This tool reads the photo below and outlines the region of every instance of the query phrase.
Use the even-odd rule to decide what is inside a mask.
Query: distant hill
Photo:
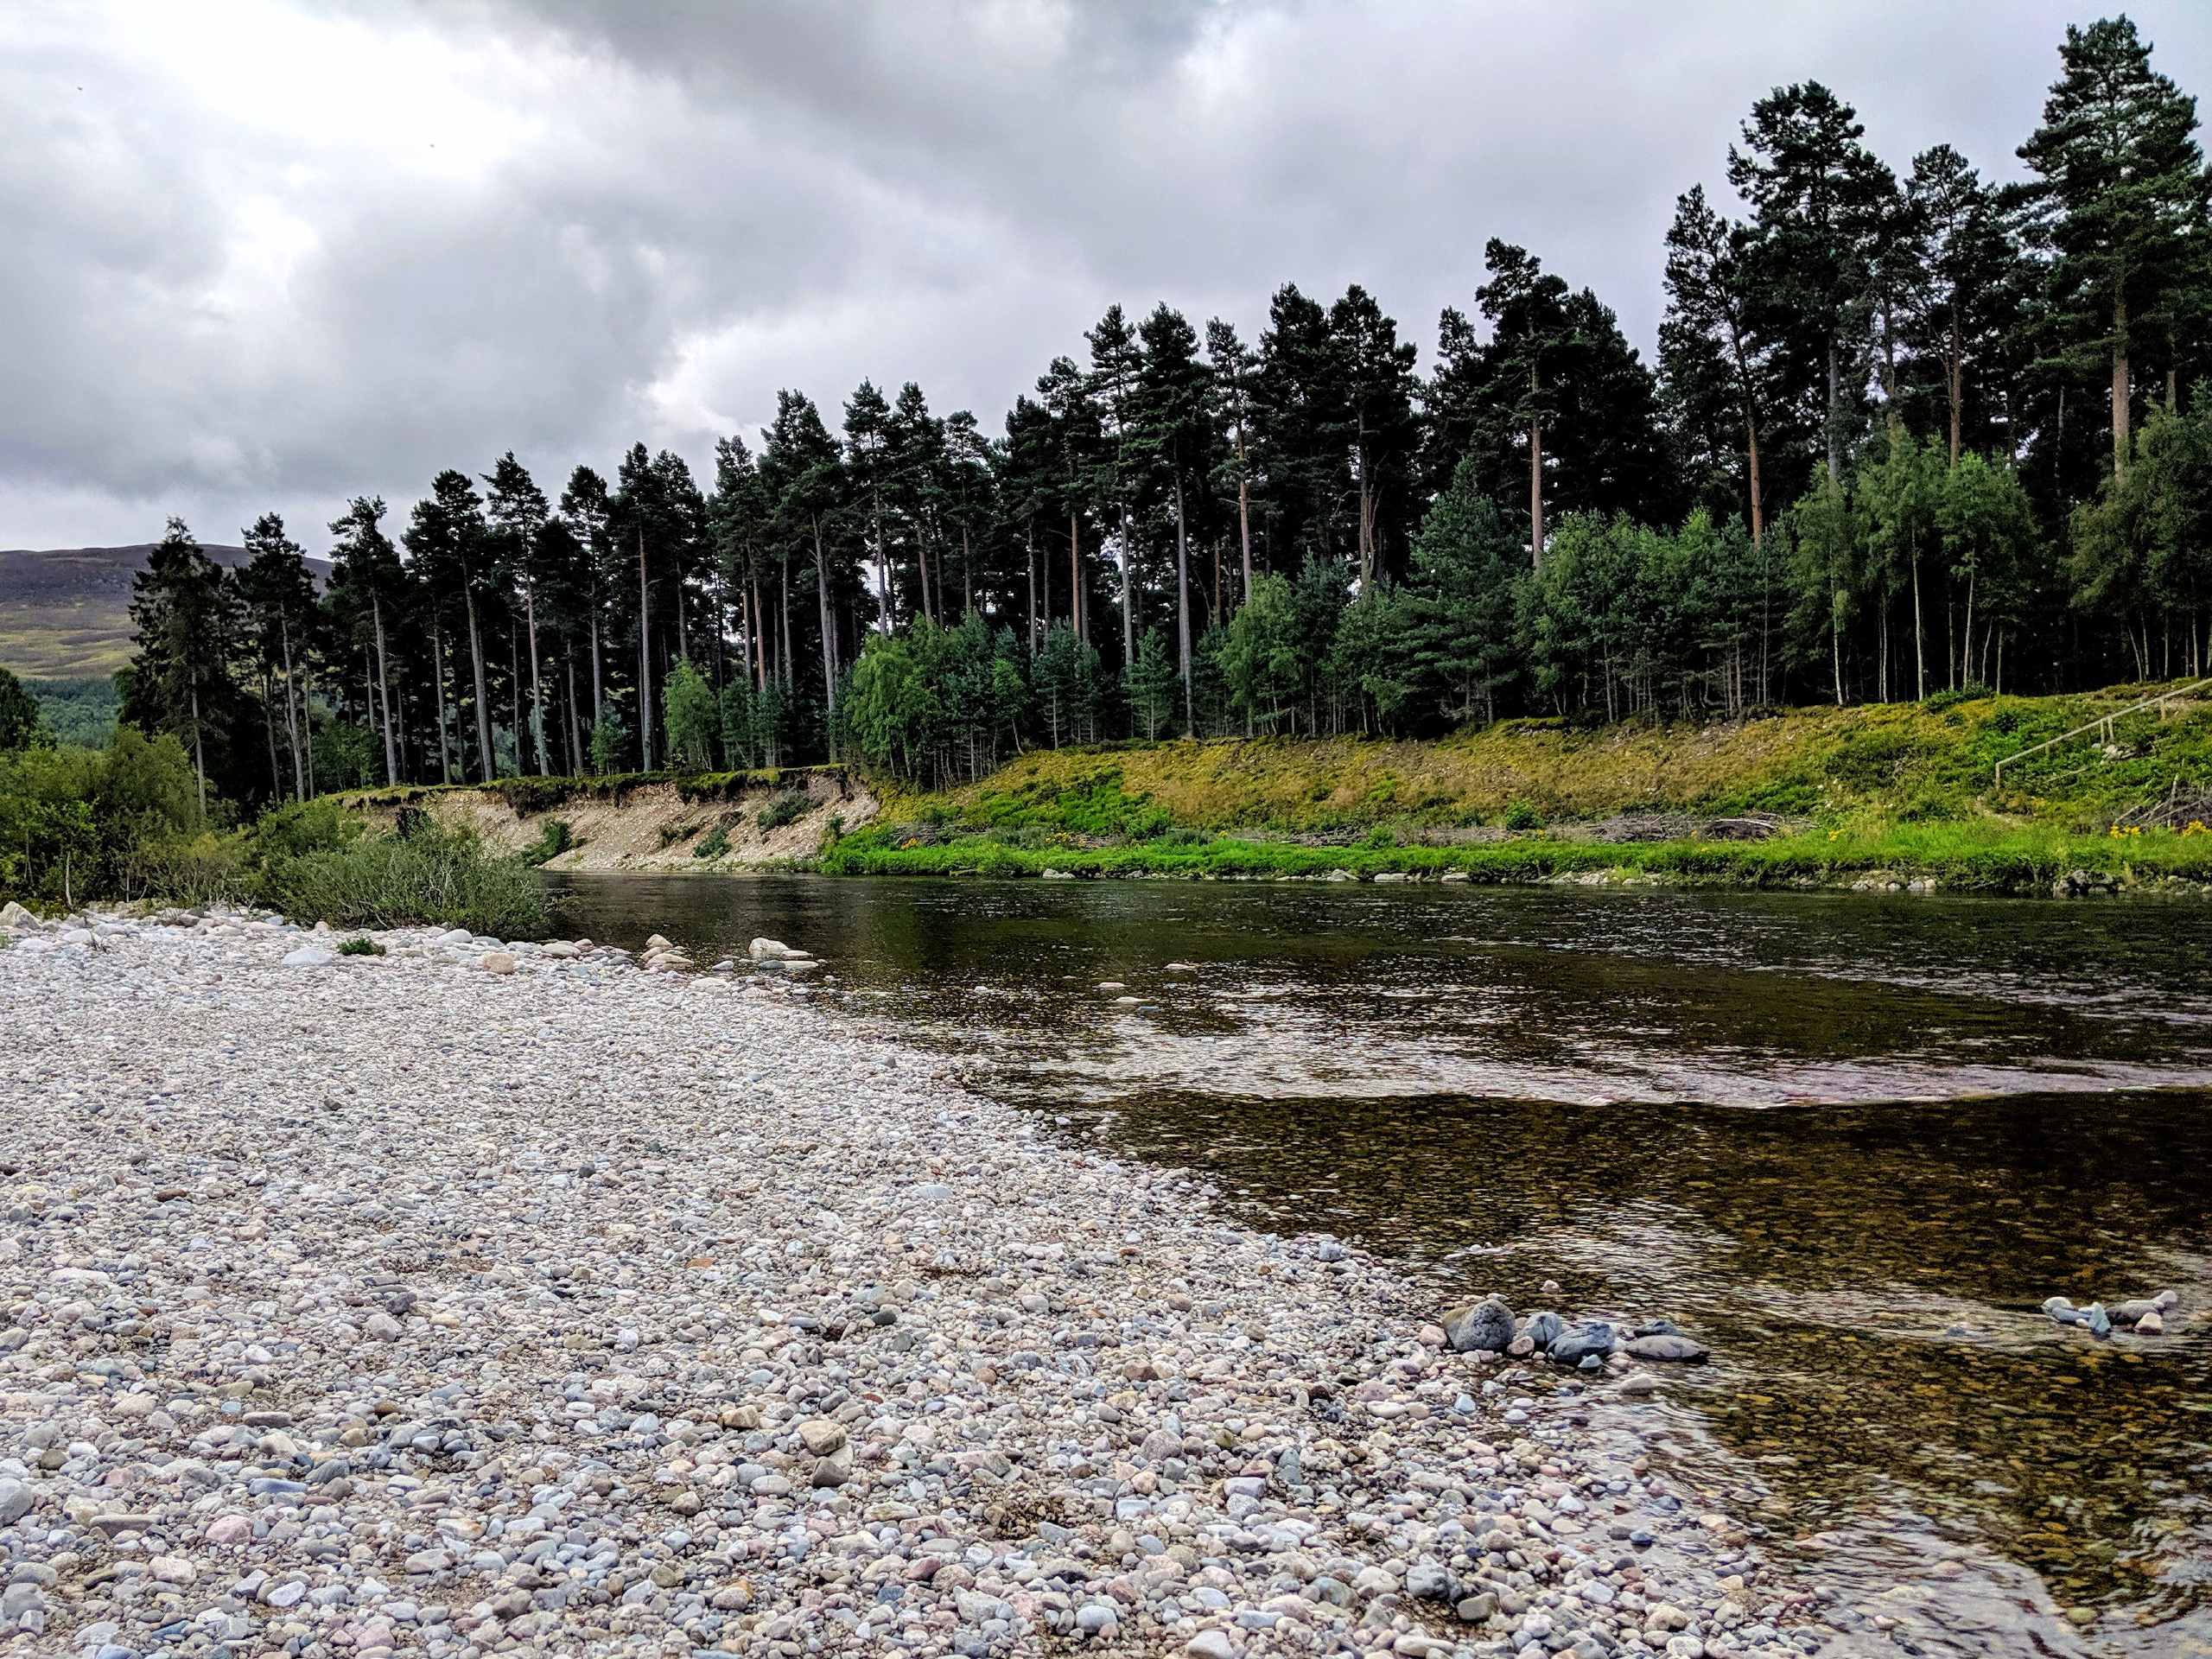
[[[146,565],[154,543],[125,546],[55,550],[0,550],[0,664],[27,678],[71,679],[108,675],[128,664],[132,631],[128,612],[133,576]],[[219,564],[235,568],[246,563],[247,554],[239,547],[202,543],[204,550]],[[307,562],[319,582],[328,575],[328,562],[313,559]]]

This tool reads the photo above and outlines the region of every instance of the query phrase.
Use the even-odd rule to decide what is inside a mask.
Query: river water
[[[1090,882],[839,881],[801,877],[563,877],[568,930],[633,947],[658,930],[710,961],[765,933],[828,958],[813,987],[957,1059],[975,1087],[1047,1114],[1069,1140],[1209,1173],[1232,1210],[1264,1226],[1332,1231],[1395,1259],[1443,1305],[1492,1288],[1526,1310],[1546,1278],[1561,1282],[1568,1310],[1669,1316],[1715,1350],[1712,1365],[1669,1374],[1660,1397],[1603,1408],[1650,1438],[1678,1472],[1758,1521],[1769,1550],[1827,1586],[1865,1621],[1853,1640],[1928,1654],[2212,1655],[2212,909],[2200,901],[2090,903],[1592,889]],[[2046,1295],[2115,1302],[2172,1287],[2183,1299],[2166,1336],[2094,1341],[2040,1314]]]

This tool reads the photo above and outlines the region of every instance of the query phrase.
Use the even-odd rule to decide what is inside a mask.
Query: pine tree
[[[1485,435],[1493,449],[1512,447],[1509,433],[1524,435],[1532,567],[1541,569],[1544,550],[1544,428],[1559,409],[1558,381],[1567,371],[1570,331],[1567,284],[1559,276],[1542,272],[1539,262],[1521,248],[1491,238],[1484,251],[1490,280],[1478,290],[1478,301],[1492,329],[1484,378],[1491,394]]]
[[[2063,72],[2044,105],[2042,124],[2018,153],[2037,176],[2031,191],[2037,239],[2051,257],[2053,288],[2073,352],[2109,359],[2112,456],[2114,473],[2125,474],[2129,459],[2131,364],[2146,320],[2203,288],[2208,179],[2197,140],[2196,102],[2150,66],[2151,48],[2127,18],[2120,17],[2069,29],[2060,52]]]
[[[1763,537],[1764,524],[1761,457],[1770,397],[1771,366],[1770,349],[1753,327],[1751,289],[1745,256],[1749,234],[1708,207],[1701,187],[1694,187],[1680,199],[1667,238],[1666,287],[1669,305],[1661,334],[1662,360],[1679,429],[1709,430],[1718,424],[1721,406],[1729,405],[1745,459],[1745,490],[1754,543]]]
[[[227,682],[227,651],[232,632],[232,608],[222,571],[206,555],[181,518],[170,518],[162,540],[149,553],[146,568],[134,575],[130,611],[135,633],[133,702],[162,730],[175,734],[190,747],[198,785],[200,812],[204,818],[207,806],[207,732]]]
[[[1997,365],[2008,311],[2005,283],[2018,264],[2019,253],[2010,239],[1995,195],[1959,151],[1939,144],[1916,155],[1904,188],[1919,231],[1914,252],[1920,276],[1903,331],[1908,354],[1907,383],[1897,396],[1909,410],[1916,404],[1922,374],[1910,365],[1925,365],[1924,377],[1938,383],[1950,464],[1958,463],[1966,439],[1970,394],[1982,405],[1975,432],[1986,434],[1995,416]]]
[[[1785,383],[1822,435],[1829,475],[1840,479],[1858,417],[1877,244],[1897,191],[1893,175],[1867,149],[1855,111],[1818,81],[1781,87],[1756,103],[1742,128],[1743,147],[1730,149],[1726,177],[1751,209],[1755,236],[1747,247],[1751,296],[1782,353]]]
[[[1415,346],[1397,339],[1396,326],[1364,289],[1354,283],[1330,309],[1328,323],[1341,404],[1332,419],[1342,453],[1350,458],[1351,495],[1357,505],[1354,533],[1358,572],[1363,583],[1373,583],[1384,573],[1386,544],[1396,538],[1418,448],[1419,429],[1414,415]]]
[[[355,497],[343,516],[331,523],[333,572],[330,592],[342,612],[350,612],[356,642],[373,644],[376,665],[375,685],[365,685],[372,722],[381,727],[387,782],[399,781],[398,753],[393,723],[386,619],[407,580],[392,544],[380,527],[386,506],[381,498]]]
[[[270,733],[273,792],[281,798],[282,785],[276,769],[274,747],[275,717],[265,710],[281,672],[283,709],[295,798],[306,799],[311,791],[308,771],[308,748],[302,736],[312,722],[299,682],[315,603],[315,588],[301,547],[289,537],[281,516],[268,512],[242,536],[250,559],[235,580],[264,686],[264,720]]]
[[[537,590],[544,572],[540,562],[540,541],[550,516],[546,498],[510,449],[482,480],[487,486],[484,500],[485,515],[496,546],[497,564],[518,580],[524,601],[524,625],[527,638],[531,678],[531,711],[527,724],[533,740],[538,775],[550,773],[537,613]],[[524,734],[518,730],[516,740],[519,747]]]

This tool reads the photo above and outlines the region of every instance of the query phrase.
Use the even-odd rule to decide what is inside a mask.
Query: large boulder
[[[1510,1306],[1493,1295],[1475,1305],[1460,1306],[1446,1313],[1443,1319],[1447,1343],[1454,1351],[1503,1352],[1514,1340],[1516,1331],[1515,1319]]]
[[[1530,1340],[1535,1349],[1548,1350],[1551,1343],[1557,1338],[1565,1327],[1563,1319],[1557,1313],[1546,1309],[1533,1313],[1522,1325],[1522,1333]]]
[[[754,938],[747,947],[748,957],[754,962],[781,961],[806,957],[806,952],[795,950],[781,941],[765,938]]]
[[[1617,1339],[1615,1326],[1603,1320],[1583,1320],[1566,1328],[1547,1348],[1548,1356],[1554,1363],[1578,1364],[1586,1358],[1592,1357],[1602,1359],[1611,1353]]]

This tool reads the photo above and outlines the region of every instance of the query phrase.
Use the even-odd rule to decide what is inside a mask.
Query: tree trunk
[[[598,602],[594,594],[590,620],[590,644],[592,671],[592,692],[593,725],[595,729],[604,715],[603,665]]]
[[[1751,531],[1755,548],[1763,543],[1763,514],[1759,452],[1755,427],[1747,416],[1746,429],[1748,477]]]
[[[394,741],[389,696],[389,677],[385,631],[381,618],[380,596],[372,588],[372,603],[377,657],[378,693],[374,701],[381,712],[387,784],[398,782],[397,753]],[[196,686],[194,693],[195,728],[198,722]]]
[[[1947,380],[1948,406],[1948,454],[1950,465],[1955,468],[1961,455],[1962,416],[1962,367],[1963,350],[1957,307],[1952,309]]]
[[[264,671],[264,723],[272,785],[272,802],[282,804],[282,776],[275,740],[276,722],[273,715],[275,684],[273,674]]]
[[[534,581],[524,579],[525,626],[529,639],[531,674],[531,710],[535,727],[534,736],[539,774],[550,775],[543,696],[539,648],[534,618]]]
[[[1254,580],[1254,574],[1249,521],[1249,494],[1243,423],[1240,417],[1236,429],[1236,451],[1238,467],[1238,502],[1243,582],[1240,603],[1249,599]]]
[[[1038,639],[1038,607],[1037,563],[1033,542],[1033,525],[1025,524],[1025,569],[1027,589],[1027,631],[1026,635],[1032,651],[1035,650]]]
[[[1133,612],[1133,551],[1128,510],[1125,503],[1120,508],[1121,531],[1120,543],[1121,604],[1124,637],[1124,672],[1134,661],[1135,652]]]
[[[207,789],[200,714],[197,682],[195,678],[190,682],[189,694],[194,739],[194,759],[197,780],[200,811],[204,821],[207,810]],[[387,728],[387,753],[390,753],[389,734]]]
[[[823,670],[825,677],[826,736],[830,755],[834,760],[836,753],[836,645],[834,624],[826,575],[826,565],[817,513],[810,518],[817,574],[817,585],[821,617]]]
[[[1080,549],[1077,516],[1071,511],[1069,520],[1071,575],[1071,626],[1076,639],[1079,641],[1085,637],[1082,613],[1083,582],[1080,564]]]
[[[442,628],[436,621],[434,615],[432,626],[433,642],[433,671],[441,750],[441,766],[442,781],[449,785],[454,781],[453,760],[448,723]]]
[[[1529,426],[1530,461],[1530,493],[1532,567],[1541,572],[1544,542],[1544,526],[1541,467],[1541,429],[1540,417],[1532,416]]]
[[[1916,672],[1916,701],[1924,701],[1926,697],[1923,627],[1919,559],[1916,550],[1910,560],[1911,570]]]
[[[764,606],[762,602],[759,572],[757,567],[750,572],[750,601],[753,620],[753,665],[756,692],[765,693],[767,682],[767,662],[769,641]]]
[[[1840,374],[1836,342],[1832,337],[1827,344],[1826,367],[1827,388],[1826,421],[1827,467],[1831,481],[1840,482],[1842,468],[1842,434],[1839,407],[1840,397]]]
[[[296,797],[302,800],[308,798],[308,791],[301,745],[301,725],[296,709],[296,683],[289,632],[289,620],[284,620],[280,626],[284,662],[286,693],[286,717],[295,779]]]
[[[473,673],[482,781],[491,781],[494,775],[494,762],[489,731],[488,697],[479,619],[472,587],[465,586],[464,590],[472,649]]]
[[[565,641],[563,657],[566,693],[568,743],[572,776],[582,777],[584,769],[576,698],[573,639]]]
[[[637,531],[640,594],[639,642],[639,721],[643,771],[653,770],[652,707],[649,638],[649,592],[645,539],[641,524]]]
[[[2124,296],[2115,296],[2113,309],[2113,342],[2112,363],[2112,424],[2114,476],[2124,479],[2129,456],[2130,441],[2130,384],[2126,306]]]
[[[1191,632],[1188,599],[1187,572],[1187,544],[1183,483],[1179,471],[1174,480],[1177,541],[1177,573],[1179,667],[1185,696],[1186,731],[1195,736],[1194,693],[1191,657]]]

